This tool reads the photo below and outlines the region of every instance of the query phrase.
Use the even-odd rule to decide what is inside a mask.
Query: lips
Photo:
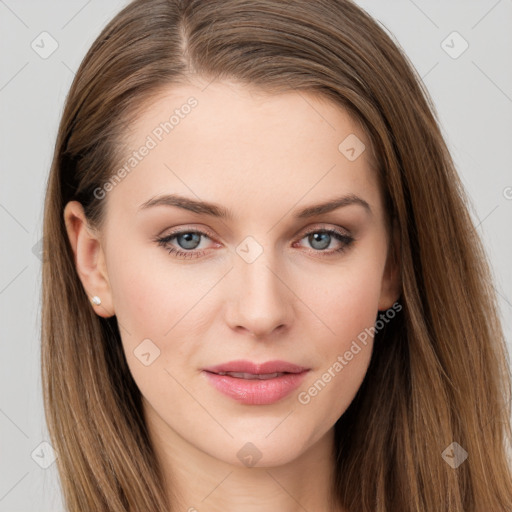
[[[203,372],[211,385],[223,394],[244,404],[251,405],[266,405],[274,403],[288,395],[299,386],[310,369],[283,361],[270,361],[263,363],[253,363],[249,361],[232,361],[221,365],[205,368]]]

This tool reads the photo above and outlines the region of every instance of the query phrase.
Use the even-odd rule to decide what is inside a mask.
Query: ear
[[[382,278],[381,289],[381,293],[379,301],[379,311],[384,311],[390,308],[399,299],[401,292],[400,262],[399,251],[400,241],[398,229],[395,221],[393,221],[391,231],[389,247],[385,267]]]
[[[99,234],[89,226],[81,203],[77,201],[69,201],[64,210],[64,220],[71,247],[73,251],[76,270],[89,300],[94,296],[98,296],[102,300],[100,305],[91,304],[97,314],[102,317],[107,318],[115,315],[114,310],[110,285],[107,273],[105,256],[101,244]]]

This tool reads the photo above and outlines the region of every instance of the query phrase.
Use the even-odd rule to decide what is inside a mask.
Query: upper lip
[[[289,362],[277,360],[260,363],[255,363],[243,360],[237,360],[220,364],[215,366],[204,368],[204,370],[212,373],[227,372],[247,373],[257,375],[280,373],[300,373],[310,369]]]

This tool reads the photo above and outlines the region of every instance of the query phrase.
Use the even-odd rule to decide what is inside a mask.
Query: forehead
[[[108,195],[108,202],[121,203],[130,210],[155,195],[173,192],[221,203],[231,201],[230,209],[248,208],[257,196],[261,205],[284,202],[297,203],[303,196],[306,204],[313,199],[327,199],[337,192],[375,194],[377,185],[369,141],[361,125],[340,106],[316,94],[293,90],[277,94],[271,94],[233,82],[213,82],[213,83],[170,86],[148,101],[134,123],[127,127],[125,141],[127,146],[126,159],[118,165],[125,168],[124,177]]]
[[[166,139],[167,143],[180,139],[180,132],[195,130],[195,138],[210,139],[215,138],[218,130],[231,137],[215,141],[226,148],[233,140],[256,143],[265,143],[267,147],[271,143],[280,144],[293,143],[309,137],[311,143],[329,134],[326,144],[340,142],[340,137],[354,134],[368,147],[369,141],[362,125],[339,104],[315,91],[293,90],[277,93],[270,93],[253,86],[230,81],[215,82],[207,84],[193,82],[187,85],[172,85],[161,89],[145,102],[135,122],[126,127],[125,139],[131,147],[136,147],[142,136],[151,135],[159,143]],[[277,141],[271,137],[279,132],[281,136]],[[368,153],[364,156],[369,159]]]

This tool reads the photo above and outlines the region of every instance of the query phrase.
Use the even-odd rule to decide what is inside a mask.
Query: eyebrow
[[[174,194],[167,194],[152,198],[139,206],[139,211],[143,211],[156,206],[174,206],[194,213],[203,214],[227,220],[231,220],[235,217],[232,211],[221,206],[213,203],[201,201]],[[369,214],[373,214],[368,202],[354,194],[349,194],[328,201],[323,203],[306,207],[295,214],[295,218],[300,219],[308,218],[331,212],[339,208],[354,205],[362,206]]]

